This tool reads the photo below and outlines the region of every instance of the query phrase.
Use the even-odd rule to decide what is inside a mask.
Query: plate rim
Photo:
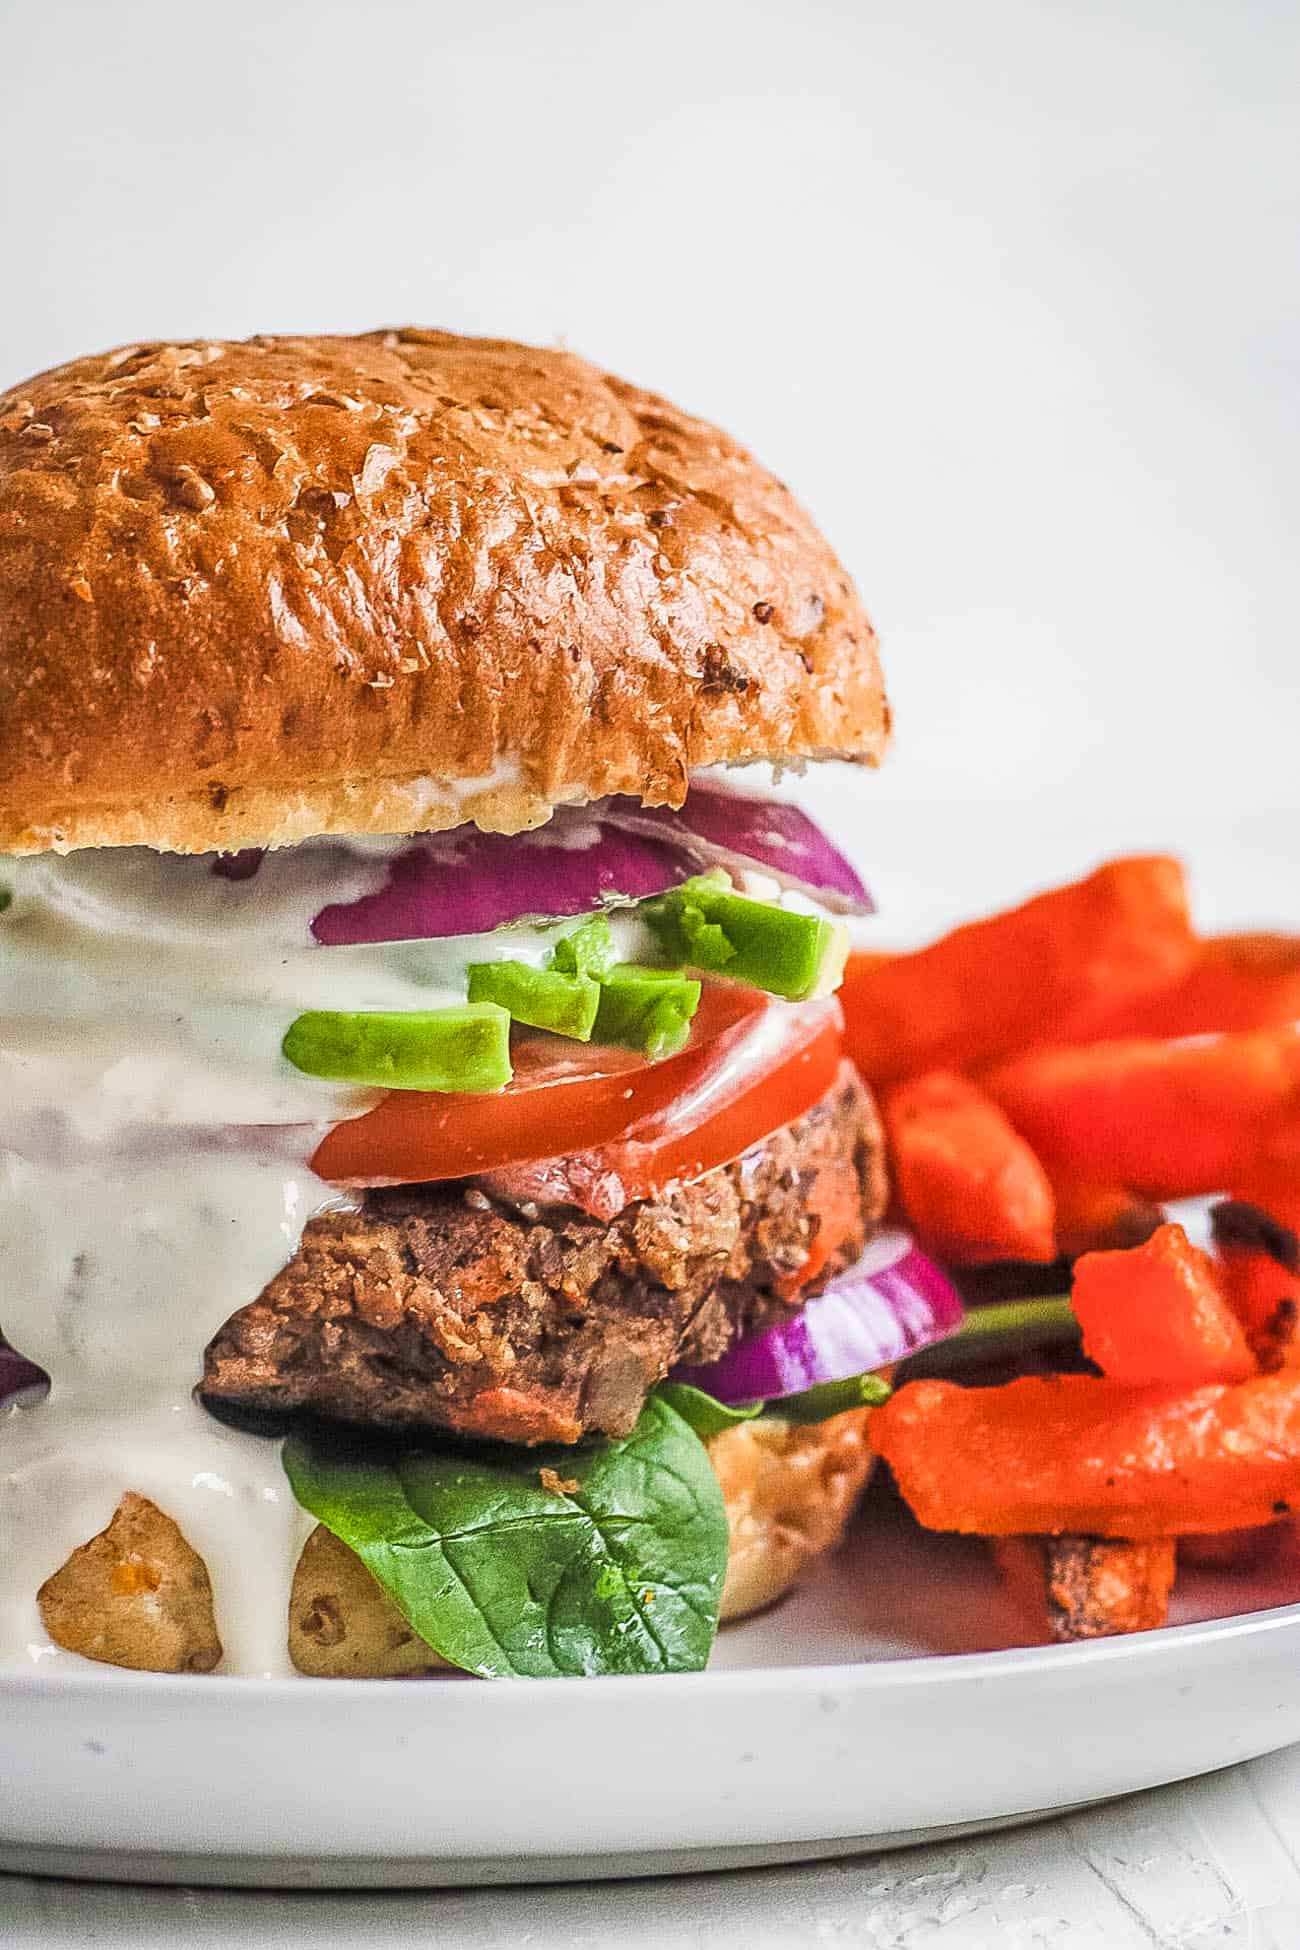
[[[608,1700],[614,1692],[643,1692],[653,1680],[655,1697],[663,1697],[665,1688],[697,1693],[702,1684],[730,1695],[819,1690],[850,1685],[853,1691],[1004,1680],[1064,1667],[1074,1669],[1148,1659],[1176,1648],[1188,1650],[1300,1626],[1300,1599],[1245,1612],[1078,1643],[1004,1647],[978,1651],[808,1664],[772,1665],[657,1674],[576,1675],[559,1682],[571,1699],[576,1688]],[[58,1673],[11,1671],[0,1673],[0,1698],[38,1696],[67,1699],[109,1692],[140,1692],[176,1701],[230,1699],[251,1693],[280,1703],[396,1699],[411,1705],[413,1697],[447,1698],[447,1681],[468,1682],[473,1693],[482,1690],[472,1674],[451,1672],[434,1683],[394,1685],[392,1679],[335,1679],[293,1675],[266,1677],[254,1674],[165,1674],[105,1666],[101,1670]],[[490,1681],[488,1691],[554,1697],[557,1681],[551,1678],[522,1677]]]

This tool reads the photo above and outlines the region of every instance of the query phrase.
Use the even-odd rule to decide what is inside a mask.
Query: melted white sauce
[[[206,1343],[233,1311],[253,1300],[293,1253],[311,1216],[347,1199],[313,1175],[306,1164],[325,1126],[367,1108],[372,1094],[299,1076],[278,1051],[287,1024],[302,1007],[415,1008],[464,999],[467,963],[511,954],[540,961],[559,930],[512,929],[450,941],[325,950],[312,942],[309,922],[326,902],[356,898],[381,886],[395,842],[317,842],[269,855],[251,880],[214,877],[209,862],[123,849],[5,862],[0,876],[14,893],[0,936],[0,1331],[53,1377],[48,1400],[0,1409],[0,1665],[82,1665],[47,1639],[35,1600],[40,1583],[108,1522],[124,1490],[146,1494],[173,1519],[209,1568],[226,1671],[267,1674],[287,1671],[286,1624],[291,1571],[311,1522],[296,1505],[279,1462],[279,1442],[226,1429],[192,1400]]]
[[[124,1489],[147,1495],[173,1519],[209,1568],[226,1671],[269,1673],[285,1671],[288,1586],[306,1528],[279,1463],[279,1443],[226,1429],[191,1399],[205,1345],[234,1308],[255,1297],[296,1248],[304,1224],[337,1196],[305,1168],[228,1156],[167,1162],[124,1173],[97,1164],[51,1167],[8,1155],[0,1163],[0,1261],[4,1266],[3,1325],[9,1339],[53,1376],[50,1397],[0,1417],[0,1566],[0,1658],[11,1664],[52,1655],[68,1662],[46,1639],[36,1604],[38,1586],[80,1544],[106,1526]]]
[[[447,802],[459,807],[490,793],[519,786],[523,775],[517,761],[508,757],[502,757],[484,773],[453,781],[422,781],[429,787],[430,803]]]
[[[4,861],[0,873],[14,900],[0,918],[0,1332],[53,1377],[48,1400],[0,1408],[0,1667],[39,1663],[75,1669],[84,1662],[52,1645],[40,1621],[36,1591],[74,1549],[104,1528],[126,1489],[148,1496],[173,1519],[210,1570],[225,1672],[287,1672],[286,1621],[292,1570],[311,1521],[296,1505],[279,1462],[280,1442],[228,1430],[192,1400],[207,1341],[290,1260],[311,1217],[348,1199],[313,1175],[306,1164],[327,1125],[368,1108],[374,1094],[303,1077],[282,1059],[279,1042],[303,1007],[415,1009],[464,999],[469,962],[512,955],[539,963],[574,922],[440,941],[324,949],[312,942],[309,923],[322,906],[376,891],[401,840],[316,841],[268,855],[250,880],[214,876],[210,861],[122,848]],[[626,912],[611,917],[620,958],[642,959],[650,945],[639,920]],[[739,883],[756,898],[781,899],[777,884],[755,873]]]

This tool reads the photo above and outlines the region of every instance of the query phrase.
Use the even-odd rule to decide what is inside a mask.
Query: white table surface
[[[92,1944],[99,1950],[293,1950],[406,1950],[442,1944],[462,1950],[574,1950],[615,1945],[652,1950],[773,1950],[786,1945],[861,1945],[873,1950],[1212,1950],[1292,1950],[1300,1940],[1300,1747],[1186,1785],[1168,1788],[1029,1828],[889,1853],[796,1867],[622,1883],[397,1894],[297,1894],[121,1887],[0,1877],[0,1941],[14,1950],[71,1950]]]

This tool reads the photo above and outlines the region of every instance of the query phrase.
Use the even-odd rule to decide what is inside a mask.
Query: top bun
[[[620,792],[678,805],[693,767],[841,755],[875,762],[887,741],[888,715],[873,631],[842,566],[787,490],[723,433],[566,352],[408,328],[365,335],[139,345],[64,365],[0,396],[0,851],[141,843],[182,852],[289,843],[314,834],[429,831],[470,820],[505,833],[544,821],[552,807]]]

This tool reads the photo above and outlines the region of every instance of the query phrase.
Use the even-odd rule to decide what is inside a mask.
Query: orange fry
[[[1136,1385],[1169,1384],[1190,1387],[1207,1382],[1238,1382],[1258,1370],[1241,1323],[1222,1292],[1219,1271],[1209,1254],[1192,1245],[1180,1225],[1164,1224],[1140,1248],[1086,1254],[1075,1264],[1071,1304],[1083,1334],[1084,1353],[1111,1379]]]
[[[1202,942],[1197,959],[1185,975],[1169,988],[1120,1003],[1109,1017],[1095,1026],[1094,1035],[1107,1038],[1138,1036],[1176,1036],[1248,1031],[1300,1021],[1300,936],[1272,932],[1218,936]]]
[[[1270,1167],[1255,1165],[1233,1183],[1231,1200],[1248,1203],[1260,1208],[1280,1224],[1294,1233],[1300,1234],[1300,1168],[1280,1162]]]
[[[1300,1365],[1300,1240],[1295,1231],[1257,1204],[1236,1198],[1218,1202],[1211,1211],[1212,1228],[1219,1255],[1219,1278],[1223,1290],[1261,1367],[1267,1371]]]
[[[873,1416],[873,1437],[917,1519],[929,1528],[987,1535],[1080,1533],[1133,1539],[1249,1528],[1290,1514],[1292,1503],[1300,1504],[1300,1374],[1285,1372],[1193,1389],[1137,1389],[1089,1376],[1025,1377],[994,1388],[968,1388],[939,1380],[910,1382]]]
[[[1174,1539],[1125,1540],[1065,1535],[995,1539],[992,1546],[997,1566],[1016,1603],[1042,1641],[1070,1642],[1157,1628],[1165,1623],[1177,1563]]]
[[[1092,1251],[1119,1250],[1141,1245],[1164,1222],[1161,1206],[1113,1185],[1096,1183],[1056,1170],[1051,1179],[1056,1208],[1056,1231],[1060,1254],[1072,1260]]]
[[[1053,1195],[1049,1181],[1030,1147],[1018,1136],[1002,1112],[972,1084],[952,1073],[936,1071],[896,1085],[884,1098],[883,1109],[895,1187],[907,1218],[925,1245],[953,1265],[978,1265],[1003,1260],[1052,1261],[1056,1256]]]
[[[935,1068],[969,1069],[989,1064],[1033,1043],[1078,1040],[1125,1001],[1166,989],[1191,967],[1197,955],[1181,866],[1169,857],[1135,857],[1112,861],[1081,881],[1038,896],[1020,907],[958,929],[919,952],[891,957],[851,956],[841,996],[846,1013],[849,1051],[869,1081],[886,1081]]]
[[[1243,1530],[1189,1536],[1177,1540],[1178,1567],[1213,1573],[1255,1573],[1280,1554],[1287,1528],[1283,1522]]]
[[[1256,1165],[1300,1145],[1300,1028],[1287,1027],[1186,1042],[1136,1040],[1033,1051],[988,1073],[980,1081],[1051,1170],[1061,1168],[1085,1178],[1117,1180],[1154,1199],[1213,1192],[1243,1177]]]

